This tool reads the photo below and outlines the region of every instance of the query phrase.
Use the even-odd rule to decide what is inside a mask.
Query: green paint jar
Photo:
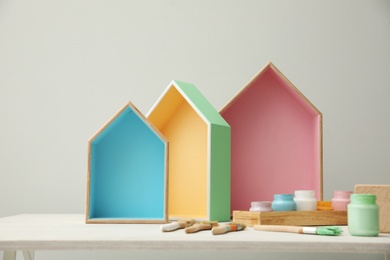
[[[348,204],[348,225],[349,233],[354,236],[378,236],[379,232],[379,207],[376,203],[376,195],[372,194],[351,194],[350,198],[351,200],[350,204]]]

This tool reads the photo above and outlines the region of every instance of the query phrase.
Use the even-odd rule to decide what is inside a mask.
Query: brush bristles
[[[244,230],[246,227],[246,225],[244,224],[236,224],[237,226],[237,231]]]
[[[246,225],[244,224],[233,222],[226,224],[229,225],[235,225],[237,229],[237,231],[240,231],[245,229],[246,227]]]
[[[318,227],[316,231],[317,234],[319,235],[336,236],[341,234],[342,232],[342,230],[340,228],[336,227]]]

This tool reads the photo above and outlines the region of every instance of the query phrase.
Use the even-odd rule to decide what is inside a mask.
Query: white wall
[[[129,99],[145,114],[172,79],[194,83],[218,110],[258,72],[268,61],[272,61],[324,115],[324,197],[329,200],[336,189],[352,189],[356,183],[390,184],[390,41],[390,1],[364,1],[360,0],[238,1],[225,0],[189,1],[170,0],[152,1],[119,1],[85,0],[52,1],[46,0],[0,0],[0,217],[23,213],[83,213],[85,207],[87,140]]]

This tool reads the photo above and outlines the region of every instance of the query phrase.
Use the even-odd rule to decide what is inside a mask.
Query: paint
[[[348,225],[349,233],[353,236],[378,236],[379,232],[379,207],[376,203],[376,195],[372,194],[351,194],[351,203],[347,206],[348,210]]]
[[[254,212],[268,212],[272,211],[272,202],[268,201],[255,201],[251,202],[251,209],[250,207],[249,211]]]
[[[272,209],[275,211],[295,211],[296,209],[296,204],[294,200],[294,194],[275,194],[274,197],[274,199],[272,203]]]
[[[347,207],[350,202],[350,195],[354,192],[350,191],[334,191],[334,196],[332,199],[332,207],[334,210],[343,211],[347,210]]]
[[[315,197],[315,193],[314,190],[296,190],[295,192],[295,196],[294,200],[296,204],[297,208],[297,211],[313,211],[317,210],[317,201]]]
[[[333,210],[332,207],[332,202],[330,201],[318,201],[317,204],[317,210],[320,211],[328,211]]]

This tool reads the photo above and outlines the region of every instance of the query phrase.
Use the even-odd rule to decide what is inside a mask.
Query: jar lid
[[[320,210],[332,210],[332,202],[330,201],[318,201],[317,204],[317,209]]]
[[[296,190],[295,192],[295,196],[298,197],[309,197],[311,198],[315,196],[315,191],[313,190]]]
[[[334,197],[343,198],[350,198],[350,196],[353,192],[352,191],[342,190],[335,190],[334,193]]]
[[[272,203],[271,201],[252,201],[251,204],[251,206],[255,206],[266,207],[270,207]]]
[[[294,194],[274,194],[274,199],[277,200],[293,200],[294,196]]]
[[[351,202],[354,202],[368,204],[374,204],[376,201],[376,195],[374,194],[351,194]]]

